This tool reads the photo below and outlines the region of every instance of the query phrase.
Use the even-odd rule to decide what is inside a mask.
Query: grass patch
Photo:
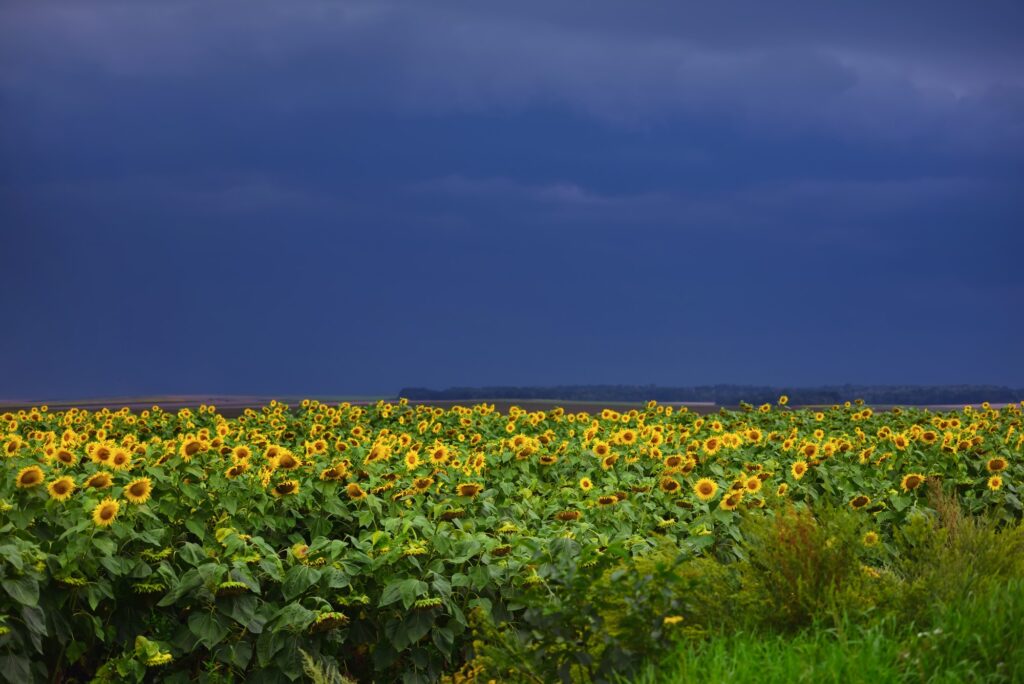
[[[1019,637],[1019,626],[1024,623],[1024,580],[1013,580],[1001,585],[992,585],[982,594],[963,597],[950,603],[934,605],[929,612],[927,624],[909,625],[890,617],[868,624],[845,623],[839,628],[819,623],[792,636],[749,632],[718,636],[701,642],[683,644],[657,664],[650,665],[631,681],[640,684],[671,682],[787,683],[796,682],[832,682],[876,684],[887,682],[1015,682],[1024,677],[1024,642]]]

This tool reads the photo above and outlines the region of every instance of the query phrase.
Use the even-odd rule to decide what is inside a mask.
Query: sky
[[[152,394],[392,394],[407,386],[622,384],[1024,384],[1024,4],[1017,2],[657,2],[253,1],[2,1],[0,17],[0,398],[74,398]]]

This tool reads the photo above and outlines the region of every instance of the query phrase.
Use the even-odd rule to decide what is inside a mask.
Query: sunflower
[[[552,465],[558,461],[558,457],[556,455],[548,454],[543,454],[539,460],[540,464],[545,466]]]
[[[250,464],[247,462],[243,462],[232,466],[225,472],[225,476],[229,479],[234,479],[242,475],[250,468]]]
[[[206,449],[207,445],[201,440],[195,437],[187,437],[182,443],[179,452],[180,455],[185,462],[189,462],[194,457]]]
[[[346,493],[351,500],[361,500],[367,497],[366,492],[360,487],[358,483],[349,483],[346,488]]]
[[[1000,457],[995,457],[987,461],[986,468],[989,473],[997,473],[1006,469],[1008,465],[1008,461],[1004,458]]]
[[[556,519],[563,522],[572,521],[579,519],[581,515],[580,511],[572,510],[564,510],[554,514]]]
[[[707,455],[715,455],[720,449],[722,445],[722,441],[717,437],[711,437],[703,442],[703,449]]]
[[[10,457],[14,456],[19,450],[23,446],[24,442],[19,435],[10,435],[8,439],[5,443],[3,452],[5,456]]]
[[[47,487],[50,497],[61,502],[65,501],[71,497],[76,486],[72,478],[65,476],[51,482]]]
[[[678,468],[683,465],[684,461],[684,457],[680,455],[672,455],[665,457],[663,462],[664,466],[669,469],[674,469]]]
[[[290,451],[285,449],[281,449],[273,462],[276,468],[284,470],[293,470],[300,467],[302,464],[300,460]]]
[[[457,485],[457,489],[459,496],[468,497],[476,497],[483,489],[483,485],[476,483],[465,483]]]
[[[276,484],[271,491],[271,494],[276,497],[293,495],[299,492],[300,488],[299,482],[296,480],[285,480]]]
[[[871,503],[871,499],[865,495],[858,495],[853,498],[849,503],[852,508],[856,510],[863,508]]]
[[[618,437],[620,442],[624,444],[629,445],[635,443],[637,439],[637,435],[634,431],[630,429],[626,429],[619,433]]]
[[[588,493],[592,489],[593,485],[592,481],[588,477],[584,477],[579,480],[579,485],[581,490]]]
[[[152,491],[152,481],[147,477],[143,477],[134,480],[127,485],[124,490],[124,496],[131,504],[141,504],[146,502],[150,498]]]
[[[432,477],[423,477],[417,478],[413,481],[413,488],[419,492],[423,492],[429,489],[433,485],[435,481]]]
[[[787,492],[789,487],[788,483],[781,483],[778,487],[776,493],[777,496],[785,496]]]
[[[112,468],[116,470],[128,470],[131,466],[131,453],[126,449],[119,447],[112,450],[111,456],[109,461]]]
[[[999,490],[1003,484],[1003,477],[996,475],[992,475],[994,476],[989,477],[987,482],[987,486],[990,490],[995,491]]]
[[[238,445],[232,449],[231,454],[233,462],[237,465],[243,462],[248,462],[252,455],[252,451],[248,446],[242,445]]]
[[[708,478],[700,478],[695,484],[693,489],[698,498],[702,501],[709,501],[716,495],[718,488],[718,484],[714,481]]]
[[[610,445],[604,442],[598,441],[593,445],[592,450],[595,455],[600,458],[603,458],[611,453],[611,449]]]
[[[675,479],[671,477],[663,477],[659,483],[659,488],[666,493],[674,493],[679,490],[680,486],[679,482]]]
[[[439,444],[433,447],[430,452],[430,460],[432,464],[437,465],[444,463],[448,459],[449,453],[447,447]]]
[[[420,464],[420,460],[418,452],[415,450],[410,450],[405,454],[404,460],[406,469],[410,471],[416,469]]]
[[[38,466],[28,466],[21,469],[16,476],[16,487],[21,488],[32,488],[43,483],[44,479],[44,471]]]
[[[818,445],[813,443],[808,442],[803,445],[800,449],[801,454],[807,459],[814,459],[818,452]]]
[[[740,490],[732,492],[721,500],[720,507],[724,510],[731,511],[736,509],[743,500],[743,492]]]
[[[112,484],[112,479],[111,474],[105,471],[100,471],[89,477],[84,484],[85,487],[100,489],[104,489],[110,487]]]
[[[614,466],[618,459],[618,454],[610,453],[602,459],[601,466],[602,470],[610,470]]]
[[[903,477],[900,486],[904,492],[908,492],[917,488],[925,481],[925,477],[923,474],[911,473]]]
[[[762,481],[759,477],[755,476],[747,479],[745,483],[745,488],[747,492],[751,493],[755,493],[760,491],[762,487]]]
[[[798,480],[802,478],[806,472],[808,468],[806,461],[802,460],[797,460],[791,467],[791,472],[794,478]]]
[[[907,435],[903,433],[894,434],[891,440],[894,446],[899,450],[905,450],[909,444],[910,441]]]
[[[77,456],[69,450],[64,448],[61,448],[56,450],[53,456],[53,460],[64,466],[72,466],[76,464],[77,460]]]
[[[618,497],[611,495],[599,496],[597,500],[598,505],[603,506],[608,506],[616,504],[618,501]]]
[[[877,545],[879,541],[879,536],[876,532],[872,531],[868,531],[862,538],[862,542],[864,546],[871,547]]]
[[[116,518],[120,508],[120,503],[111,498],[106,498],[95,506],[92,513],[92,519],[95,524],[102,527],[111,525]]]

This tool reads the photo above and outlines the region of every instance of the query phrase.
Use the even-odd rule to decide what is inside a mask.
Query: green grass
[[[951,683],[972,682],[1014,682],[1024,680],[1024,641],[1019,631],[1024,622],[1024,579],[989,587],[984,593],[934,607],[928,614],[927,625],[902,625],[890,618],[862,625],[816,626],[791,636],[756,633],[729,633],[696,643],[684,644],[659,663],[650,665],[633,681],[637,684],[653,684],[665,682],[744,683],[841,682],[845,684],[883,684],[891,682]]]

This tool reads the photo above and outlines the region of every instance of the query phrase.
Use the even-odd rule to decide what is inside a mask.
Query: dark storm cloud
[[[12,2],[0,6],[0,217],[5,253],[19,255],[0,272],[0,287],[29,294],[12,305],[25,325],[0,338],[5,357],[30,359],[0,386],[0,394],[168,391],[389,391],[404,385],[588,382],[1024,382],[1015,343],[1024,333],[1021,317],[1024,196],[1024,8],[1018,3],[622,3],[594,0],[585,3],[363,2],[266,3]]]

